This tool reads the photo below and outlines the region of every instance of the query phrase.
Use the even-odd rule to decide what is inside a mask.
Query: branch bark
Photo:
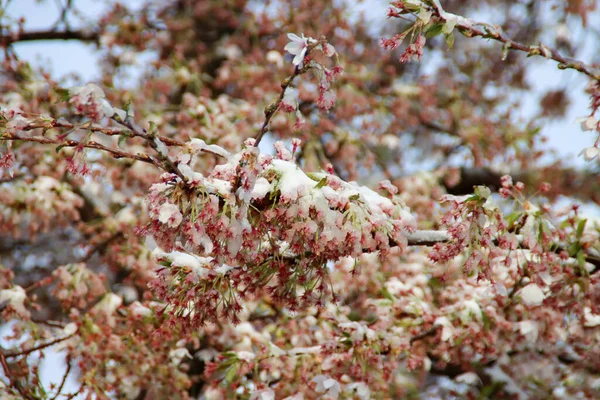
[[[90,42],[99,43],[99,34],[95,32],[81,31],[67,31],[42,30],[38,31],[16,32],[11,34],[0,36],[0,47],[7,47],[13,43],[33,41],[58,40],[77,40],[83,42]]]

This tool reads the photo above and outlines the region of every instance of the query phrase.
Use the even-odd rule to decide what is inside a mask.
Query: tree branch
[[[53,40],[76,40],[84,42],[90,42],[99,43],[99,34],[95,32],[81,31],[60,31],[46,30],[44,31],[39,31],[17,32],[11,34],[0,36],[0,47],[6,47],[17,42],[19,42]]]
[[[33,352],[45,349],[45,348],[50,347],[56,344],[69,339],[75,336],[75,333],[72,334],[44,343],[22,351],[2,354],[4,358],[12,358],[16,357],[25,356]]]
[[[50,144],[65,147],[92,148],[105,151],[112,155],[114,159],[127,158],[155,165],[161,167],[161,163],[157,160],[145,154],[140,153],[134,154],[117,149],[111,148],[94,141],[90,141],[86,143],[73,140],[66,140],[54,139],[38,136],[23,137],[9,132],[4,132],[4,135],[0,137],[0,141],[4,140],[11,141],[35,142],[42,144]]]
[[[460,30],[462,34],[469,37],[476,36],[497,41],[503,43],[505,51],[511,49],[521,51],[526,53],[530,56],[541,56],[558,62],[558,69],[574,69],[588,76],[597,81],[600,81],[600,72],[593,68],[578,60],[561,55],[558,51],[540,43],[538,46],[527,45],[514,41],[508,37],[496,26],[485,23],[476,22],[469,19],[446,12],[442,7],[439,0],[431,0],[432,5],[431,10],[437,18],[445,22],[449,19],[457,20],[456,27]]]

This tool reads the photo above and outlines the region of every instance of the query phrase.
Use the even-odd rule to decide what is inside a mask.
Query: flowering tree
[[[0,143],[0,306],[4,330],[10,332],[0,350],[2,398],[51,399],[83,397],[145,399],[180,398],[214,399],[463,397],[528,398],[596,398],[600,397],[600,222],[581,214],[577,204],[597,204],[600,198],[599,143],[600,72],[574,57],[578,49],[564,22],[567,17],[585,29],[594,2],[558,2],[550,11],[558,26],[543,24],[539,2],[406,0],[380,8],[379,30],[357,15],[351,2],[323,1],[270,2],[173,0],[156,5],[152,1],[135,11],[117,3],[86,30],[71,29],[78,2],[67,1],[53,30],[27,31],[3,13]],[[531,63],[522,53],[589,76],[591,109],[580,125],[595,135],[581,154],[590,167],[579,170],[547,153],[542,128],[564,114],[570,94],[568,90],[547,90],[541,101],[542,111],[522,119],[513,114],[520,98],[529,94],[525,73]],[[30,67],[17,56],[12,47],[22,41],[65,39],[89,42],[98,52],[103,73],[95,83],[78,82]],[[50,385],[40,374],[40,364],[50,351],[64,357],[66,367]],[[482,5],[504,17],[497,26],[463,17]],[[134,85],[126,75],[141,53],[153,56]],[[549,30],[558,30],[552,43],[542,44]],[[422,64],[435,72],[424,75]],[[75,377],[76,388],[65,385]]]

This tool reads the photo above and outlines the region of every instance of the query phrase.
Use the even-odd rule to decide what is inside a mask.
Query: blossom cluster
[[[184,313],[200,323],[217,319],[222,314],[231,318],[238,308],[236,299],[266,290],[275,300],[293,309],[310,304],[323,304],[322,296],[328,292],[328,262],[347,256],[357,256],[366,252],[378,252],[383,256],[394,246],[404,249],[407,243],[404,233],[415,228],[415,221],[409,210],[394,196],[387,198],[363,186],[345,182],[333,175],[323,172],[305,174],[292,160],[293,155],[280,144],[276,144],[278,158],[259,154],[251,139],[242,151],[228,156],[228,162],[217,166],[207,177],[193,170],[198,151],[208,146],[196,138],[190,142],[188,152],[179,156],[179,167],[186,178],[185,182],[165,174],[163,182],[151,186],[148,200],[149,215],[152,220],[148,230],[166,254],[157,257],[165,266],[154,285],[155,291],[161,299],[177,301],[176,314],[188,307]]]

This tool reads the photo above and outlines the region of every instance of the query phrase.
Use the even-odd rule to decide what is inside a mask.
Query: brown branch
[[[0,47],[6,47],[17,42],[19,42],[53,40],[76,40],[84,42],[91,42],[98,43],[100,38],[99,34],[95,32],[79,31],[58,31],[46,30],[44,31],[39,31],[17,32],[10,34],[0,36]]]
[[[8,378],[10,386],[15,388],[24,399],[34,399],[29,393],[24,391],[24,389],[19,382],[13,379],[11,370],[6,360],[6,356],[4,353],[3,349],[0,349],[0,363],[2,366],[4,374]]]
[[[72,366],[71,362],[71,358],[69,355],[67,358],[67,367],[64,375],[55,395],[50,399],[52,400],[56,400],[57,398],[61,393],[64,387],[67,378],[70,373]]]
[[[104,251],[110,243],[123,236],[123,232],[119,231],[89,249],[86,253],[81,259],[80,262],[87,262],[95,253]]]
[[[25,356],[36,351],[42,350],[48,347],[50,347],[56,344],[69,339],[75,336],[75,333],[56,339],[46,343],[44,343],[22,351],[3,354],[3,357],[7,358],[11,358]]]
[[[265,119],[255,139],[255,146],[257,147],[261,141],[264,135],[268,130],[269,122],[278,110],[288,87],[292,84],[295,78],[309,70],[311,68],[305,63],[300,69],[300,65],[295,66],[293,74],[285,79],[281,84],[281,91],[277,100],[265,108],[264,112],[265,116]],[[305,54],[305,57],[309,55],[310,51],[316,47],[325,43],[324,38],[317,42],[309,45]]]
[[[459,16],[455,16],[459,18],[456,26],[462,34],[468,37],[476,36],[497,41],[503,43],[506,50],[511,49],[521,51],[526,53],[530,56],[541,56],[558,62],[558,69],[574,69],[588,76],[597,81],[600,81],[600,73],[596,70],[581,61],[561,55],[558,51],[540,43],[538,46],[526,45],[512,40],[497,27],[489,24],[475,22]],[[438,0],[433,0],[431,10],[438,19],[445,21],[449,14],[444,11]]]
[[[298,65],[294,69],[293,74],[285,79],[281,84],[281,91],[277,100],[265,108],[264,112],[265,116],[265,119],[255,139],[255,146],[258,146],[262,139],[264,135],[268,130],[268,126],[272,118],[275,114],[279,108],[284,96],[287,89],[292,83],[295,78],[302,73],[306,72],[307,68],[305,65],[301,70]]]
[[[434,336],[437,332],[438,330],[442,328],[442,326],[440,325],[434,325],[433,327],[414,336],[410,339],[410,343],[412,344],[416,341],[423,339],[427,337]]]
[[[556,166],[551,166],[540,168],[520,170],[509,173],[515,181],[521,181],[534,190],[539,189],[540,182],[549,182],[552,187],[545,195],[551,198],[560,195],[566,195],[584,201],[591,201],[600,205],[600,175],[592,170],[582,171],[570,167]],[[460,169],[460,179],[458,183],[450,184],[442,178],[441,183],[450,194],[457,195],[469,194],[473,192],[473,187],[479,185],[485,185],[494,190],[501,188],[501,174],[488,168],[464,167]]]
[[[5,132],[0,138],[0,140],[14,141],[35,142],[42,144],[49,144],[66,147],[91,148],[108,152],[116,159],[125,158],[131,159],[155,165],[161,167],[161,163],[157,160],[145,154],[140,153],[134,154],[117,149],[111,148],[94,141],[90,141],[86,143],[73,140],[66,140],[54,139],[38,136],[33,136],[25,137],[16,135],[16,134]]]

